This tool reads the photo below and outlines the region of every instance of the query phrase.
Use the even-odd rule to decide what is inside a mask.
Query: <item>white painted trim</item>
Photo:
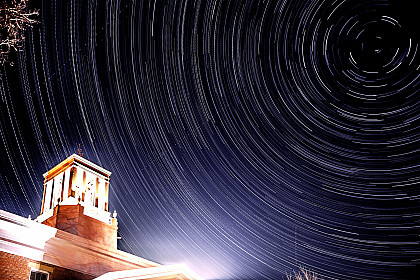
[[[81,205],[85,207],[84,208],[83,214],[90,217],[108,224],[112,224],[112,221],[110,215],[111,213],[108,212],[92,206],[85,203],[81,202]]]
[[[42,260],[44,253],[44,249],[47,241],[54,237],[57,233],[57,229],[53,228],[19,216],[0,210],[0,250],[9,253],[29,258],[33,260],[40,261]]]
[[[34,261],[38,261],[87,274],[97,277],[107,272],[119,270],[128,270],[160,266],[160,264],[136,256],[116,249],[105,246],[97,242],[83,238],[79,236],[53,228],[2,210],[0,210],[0,253],[4,252],[28,258]]]
[[[195,274],[184,265],[167,265],[163,266],[137,269],[112,272],[107,273],[92,280],[133,280],[152,279],[157,279],[162,278],[166,279],[171,276],[175,276],[172,279],[201,280],[202,278]]]
[[[52,209],[44,210],[44,213],[39,216],[35,219],[36,222],[41,223],[49,218],[53,216],[54,210],[54,208],[50,208]]]
[[[109,176],[113,173],[95,164],[80,156],[75,154],[73,154],[70,156],[65,160],[63,161],[74,159],[79,161],[93,168],[98,170],[98,171],[102,172],[108,176]],[[48,172],[47,172],[43,174],[44,178],[48,175]],[[50,169],[52,169],[60,164],[61,164],[61,162],[54,167]]]
[[[77,167],[77,168],[90,173],[95,175],[105,180],[105,181],[109,181],[109,178],[98,172],[93,169],[89,168],[88,168],[84,165],[81,164],[75,161],[73,166]]]

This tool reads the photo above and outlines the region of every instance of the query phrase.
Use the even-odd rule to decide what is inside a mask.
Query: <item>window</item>
[[[49,274],[46,272],[34,270],[31,270],[30,275],[30,280],[48,280],[49,278]]]

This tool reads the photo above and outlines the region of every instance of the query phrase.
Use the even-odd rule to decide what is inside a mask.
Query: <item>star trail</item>
[[[120,249],[163,264],[184,263],[205,279],[286,279],[286,274],[305,266],[325,279],[418,279],[420,273],[420,33],[415,1],[365,0],[204,1],[70,0],[31,0],[27,6],[40,9],[39,23],[26,32],[24,50],[11,56],[16,65],[1,66],[0,93],[1,103],[0,128],[0,209],[34,218],[40,214],[43,188],[42,174],[75,152],[80,142],[87,159],[111,171],[110,209],[118,212]]]

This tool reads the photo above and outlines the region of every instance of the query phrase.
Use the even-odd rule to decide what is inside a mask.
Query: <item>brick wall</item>
[[[31,268],[28,266],[30,259],[15,255],[3,252],[0,252],[0,280],[12,279],[15,280],[29,280],[29,275]]]
[[[0,280],[29,280],[30,270],[31,272],[31,267],[40,270],[50,272],[49,280],[91,280],[95,278],[94,276],[83,274],[82,273],[64,268],[51,265],[41,262],[32,260],[27,258],[11,254],[4,252],[0,252]]]

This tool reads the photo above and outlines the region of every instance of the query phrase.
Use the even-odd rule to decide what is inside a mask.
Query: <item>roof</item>
[[[71,166],[75,165],[78,166],[88,169],[105,177],[110,178],[108,177],[112,174],[111,172],[80,156],[75,154],[73,154],[66,159],[45,173],[43,175],[46,181],[47,181],[54,177],[58,174]]]
[[[109,272],[116,271],[139,269],[155,267],[166,267],[159,264],[125,252],[120,250],[110,248],[101,244],[64,231],[41,224],[34,221],[2,210],[0,210],[0,251],[28,258],[35,261],[39,261],[97,277]]]
[[[197,280],[202,279],[195,274],[189,269],[184,265],[166,265],[168,266],[163,266],[147,268],[130,270],[111,272],[105,274],[92,280],[130,280],[151,279],[155,278],[164,279],[190,280]]]

